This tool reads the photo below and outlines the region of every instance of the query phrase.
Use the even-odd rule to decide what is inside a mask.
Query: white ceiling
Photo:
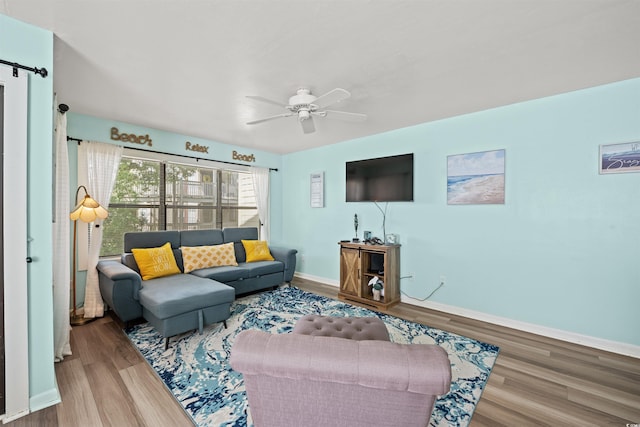
[[[640,76],[640,0],[270,0],[0,0],[0,12],[54,32],[54,86],[59,102],[69,104],[71,111],[276,153],[293,152],[484,109]],[[331,108],[368,114],[368,121],[351,124],[327,117],[315,119],[316,133],[305,135],[293,116],[248,127],[245,122],[285,112],[276,106],[245,98],[256,95],[285,102],[302,86],[309,87],[317,96],[339,86],[351,92],[352,97]]]

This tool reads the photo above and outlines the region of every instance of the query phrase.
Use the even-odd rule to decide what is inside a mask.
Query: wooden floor
[[[640,360],[580,346],[401,303],[387,310],[389,314],[500,346],[500,353],[470,426],[614,426],[623,427],[629,423],[640,423]],[[74,328],[71,337],[73,355],[55,366],[62,402],[7,424],[12,427],[33,426],[69,427],[130,426],[190,426],[190,420],[154,373],[126,338],[117,322],[108,316],[84,326]],[[336,288],[295,278],[294,286],[334,298],[338,297]]]

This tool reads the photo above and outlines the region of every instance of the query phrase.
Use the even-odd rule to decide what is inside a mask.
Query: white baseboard
[[[0,421],[2,421],[2,424],[6,424],[12,421],[14,421],[20,418],[29,414],[29,410],[25,410],[20,412],[8,415],[6,414],[0,416]]]
[[[339,281],[330,280],[326,278],[312,275],[304,273],[294,272],[294,276],[299,278],[317,282],[320,283],[333,286],[335,287],[339,287]]]
[[[403,294],[401,301],[408,304],[422,307],[502,326],[546,337],[590,347],[636,358],[640,358],[640,346],[595,337],[529,323],[501,317],[481,312],[470,310],[464,308],[428,301],[419,301]],[[337,287],[339,287],[339,282],[326,279],[326,278],[296,272],[294,276]]]
[[[61,402],[61,398],[56,381],[56,387],[54,388],[30,397],[30,411],[33,412],[55,405]]]

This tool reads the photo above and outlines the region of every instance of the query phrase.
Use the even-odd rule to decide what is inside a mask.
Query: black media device
[[[369,267],[371,272],[380,274],[384,274],[384,255],[382,254],[375,253],[371,253],[370,258],[370,263]]]
[[[346,202],[353,202],[374,201],[379,202],[402,201],[413,201],[413,153],[400,155],[346,162]]]

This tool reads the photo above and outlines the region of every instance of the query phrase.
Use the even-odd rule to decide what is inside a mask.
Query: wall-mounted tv
[[[402,201],[413,201],[413,153],[399,155],[346,162],[346,202],[374,201],[379,202]]]

